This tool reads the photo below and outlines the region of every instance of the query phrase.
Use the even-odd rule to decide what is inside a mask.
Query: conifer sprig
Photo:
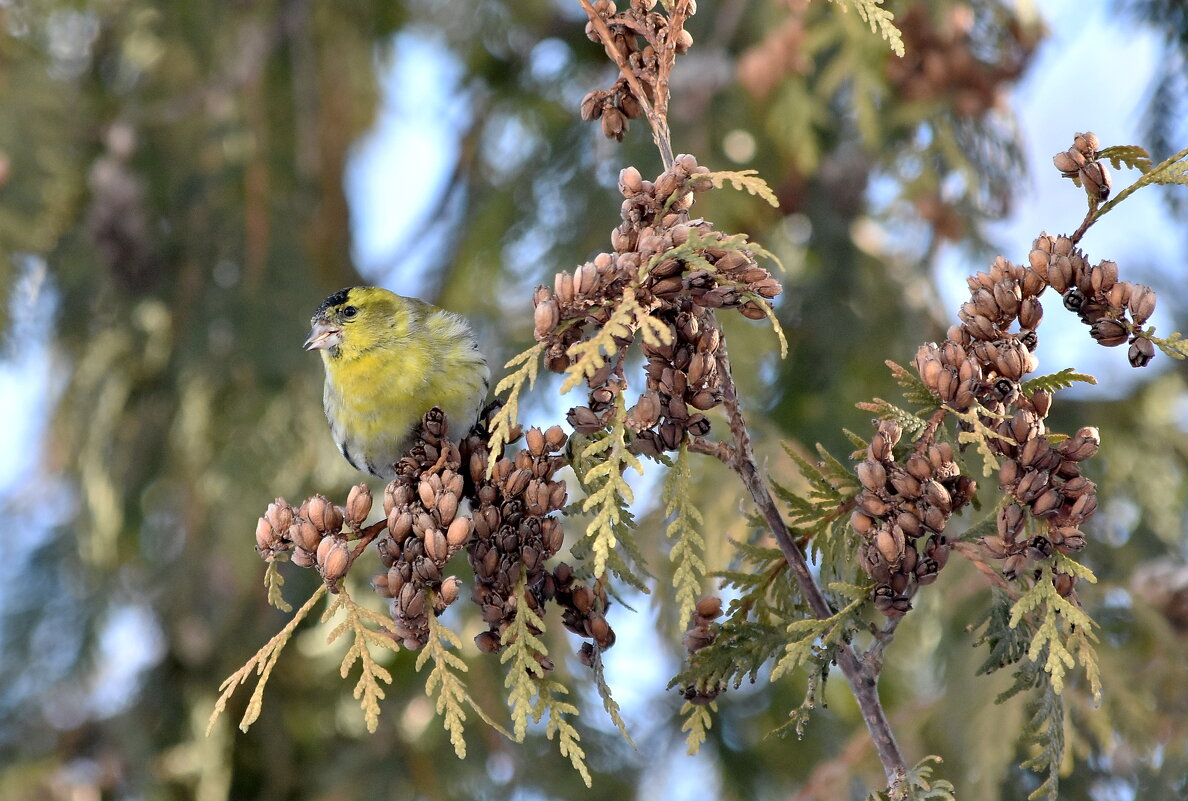
[[[854,617],[866,604],[871,587],[857,587],[835,583],[829,587],[852,598],[850,603],[831,617],[823,620],[813,617],[793,621],[786,627],[787,643],[783,654],[772,668],[771,681],[777,681],[785,675],[810,662],[829,662],[832,650],[855,625]]]
[[[871,32],[876,33],[886,41],[896,56],[903,57],[905,53],[905,47],[900,30],[893,24],[894,14],[882,7],[884,0],[832,0],[844,13],[851,5],[860,18],[870,26]]]
[[[418,654],[415,667],[419,673],[430,660],[434,664],[425,680],[425,693],[434,699],[436,713],[442,717],[443,726],[448,734],[456,755],[460,759],[465,759],[467,753],[464,732],[466,718],[465,707],[470,707],[483,722],[510,740],[515,740],[515,736],[489,716],[470,695],[462,675],[468,672],[468,664],[456,653],[462,649],[461,640],[457,634],[438,620],[436,614],[430,613],[428,619],[430,637],[424,649]]]
[[[717,711],[716,701],[706,705],[695,704],[687,700],[680,709],[679,714],[682,719],[681,731],[686,733],[686,753],[691,756],[698,754],[701,746],[705,743],[713,723],[713,717],[712,713]]]
[[[743,190],[762,199],[774,207],[778,207],[779,203],[777,197],[770,187],[758,174],[757,170],[743,170],[739,171],[713,171],[692,177],[693,182],[704,180],[709,182],[715,188],[721,189],[728,181],[736,190]]]
[[[1044,564],[1032,585],[1012,606],[1009,626],[1016,627],[1025,616],[1034,616],[1037,620],[1027,654],[1028,659],[1040,665],[1047,674],[1053,691],[1057,694],[1063,693],[1067,673],[1080,662],[1091,679],[1093,695],[1100,696],[1101,688],[1097,681],[1099,670],[1091,645],[1099,640],[1092,630],[1097,626],[1081,607],[1058,593],[1054,581],[1054,572],[1050,565]],[[1059,567],[1076,571],[1077,577],[1093,582],[1097,580],[1088,569],[1072,560],[1061,557],[1058,562]]]
[[[539,635],[545,628],[545,622],[524,597],[522,581],[517,587],[516,597],[520,599],[515,615],[501,640],[503,651],[499,659],[506,667],[505,685],[512,717],[513,735],[517,742],[523,742],[530,721],[539,723],[546,716],[546,737],[551,740],[556,736],[561,755],[568,758],[587,786],[592,786],[592,779],[585,763],[585,753],[580,744],[580,735],[569,719],[579,714],[577,707],[563,698],[569,692],[561,683],[548,678],[544,663],[548,656],[547,648]]]
[[[543,343],[537,343],[506,362],[505,369],[516,368],[497,384],[494,391],[496,396],[506,393],[503,404],[490,422],[489,459],[486,476],[490,478],[503,448],[513,439],[512,434],[517,426],[520,396],[526,387],[529,391],[534,385],[539,371],[541,355],[545,349]]]
[[[688,620],[702,591],[702,586],[707,570],[705,559],[705,541],[700,529],[705,521],[693,501],[690,489],[691,474],[688,447],[681,447],[677,458],[667,474],[662,494],[665,515],[669,520],[666,533],[667,538],[673,542],[670,558],[674,565],[673,585],[678,606],[678,620],[684,621]]]
[[[597,689],[605,711],[623,738],[633,749],[639,750],[628,730],[626,723],[622,718],[620,706],[613,697],[611,688],[606,680],[601,648],[595,646],[590,649],[592,657],[591,668]]]
[[[351,634],[351,641],[340,665],[340,675],[345,679],[357,661],[360,666],[360,676],[353,692],[354,697],[360,701],[368,731],[372,734],[376,731],[381,710],[379,703],[386,695],[380,683],[392,684],[392,674],[377,662],[371,652],[372,646],[385,650],[396,651],[400,650],[395,640],[385,627],[391,623],[390,619],[355,602],[345,587],[340,587],[320,619],[324,623],[329,622],[340,611],[344,612],[345,618],[329,632],[326,643],[332,643],[345,634]]]
[[[292,606],[283,598],[282,589],[285,582],[284,575],[280,572],[277,560],[268,562],[264,577],[264,584],[266,589],[268,604],[283,612],[292,612]]]
[[[209,737],[217,719],[222,713],[237,687],[247,682],[253,672],[259,677],[239,725],[241,731],[246,732],[258,718],[262,709],[263,692],[282,650],[287,645],[296,629],[326,592],[326,585],[319,585],[304,604],[297,611],[284,627],[241,667],[225,679],[220,685],[220,695],[211,714],[206,732]]]
[[[580,455],[580,462],[589,466],[582,475],[582,483],[590,493],[582,503],[582,511],[595,514],[587,528],[584,539],[593,557],[593,574],[595,578],[601,577],[612,563],[613,555],[620,545],[620,534],[629,520],[626,508],[634,502],[634,493],[623,475],[628,466],[642,476],[644,466],[628,447],[625,409],[621,394],[616,397],[611,427],[606,434],[590,442]],[[636,579],[634,583],[643,585],[641,580]],[[620,577],[627,578],[632,574],[628,573]]]

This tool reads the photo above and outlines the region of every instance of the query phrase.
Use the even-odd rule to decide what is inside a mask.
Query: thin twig
[[[787,526],[769,489],[759,471],[732,375],[730,360],[724,342],[715,353],[723,391],[723,404],[727,412],[734,441],[734,462],[731,466],[740,477],[771,531],[795,578],[802,595],[817,618],[824,619],[832,617],[833,611],[812,575],[804,555]],[[859,706],[883,768],[893,798],[906,780],[908,767],[896,741],[878,694],[877,683],[882,651],[894,630],[891,626],[876,653],[877,658],[864,665],[848,644],[841,644],[837,651],[837,661],[850,686]]]
[[[990,583],[1005,591],[1014,600],[1018,600],[1019,594],[1015,587],[1011,584],[989,565],[985,558],[985,552],[980,546],[972,542],[958,541],[951,541],[950,545],[952,549],[968,559],[972,565],[988,579]]]
[[[714,457],[729,466],[733,463],[734,457],[733,451],[729,443],[722,441],[710,441],[700,437],[691,437],[688,446],[690,451]]]
[[[915,448],[916,452],[923,454],[934,441],[936,433],[948,412],[948,408],[942,405],[928,420]]]
[[[1148,177],[1157,174],[1179,161],[1188,157],[1188,147],[1173,155],[1159,164],[1154,166],[1132,184],[1124,189],[1111,200],[1100,207],[1090,209],[1081,225],[1070,238],[1074,245],[1078,244],[1088,229],[1107,213],[1140,188],[1155,183]]]
[[[1096,221],[1097,217],[1096,213],[1097,207],[1090,207],[1082,223],[1070,238],[1074,246],[1078,244],[1091,225]]]
[[[617,65],[643,110],[651,128],[653,139],[660,153],[665,170],[670,169],[674,162],[669,130],[665,116],[661,116],[649,101],[647,93],[626,58],[614,43],[614,36],[604,20],[595,10],[588,0],[579,0],[600,37],[607,53]],[[667,101],[664,105],[666,113]]]
[[[386,519],[376,522],[362,531],[355,547],[349,556],[348,567],[359,557],[379,534],[386,529],[387,523]]]
[[[691,449],[712,455],[726,462],[739,476],[770,529],[803,596],[816,618],[827,619],[833,615],[833,611],[809,569],[804,553],[786,524],[756,462],[749,432],[732,376],[731,366],[724,339],[715,354],[723,393],[723,406],[728,414],[732,445],[717,447],[696,438],[691,444]],[[667,121],[669,76],[675,61],[675,37],[682,30],[688,7],[688,0],[676,0],[669,9],[669,25],[664,41],[657,46],[658,64],[654,103],[650,103],[638,78],[616,45],[610,29],[588,0],[579,0],[609,55],[618,67],[643,108],[666,170],[673,165],[673,158]],[[881,704],[877,689],[880,659],[872,659],[865,666],[846,642],[837,648],[837,661],[853,691],[883,767],[892,797],[902,796],[908,769]],[[718,325],[712,309],[699,309],[699,316],[709,327]],[[895,629],[890,625],[874,655],[879,656]]]
[[[655,90],[655,106],[658,117],[663,125],[664,140],[669,143],[668,158],[672,158],[669,130],[667,124],[670,76],[675,65],[676,53],[675,37],[683,30],[688,10],[689,0],[675,0],[669,11],[669,24],[662,47],[657,47],[659,58]],[[665,162],[666,169],[671,162]]]
[[[864,670],[873,680],[877,680],[882,667],[883,653],[894,637],[895,631],[903,617],[890,618],[883,628],[874,630],[874,641],[864,653],[861,660]]]

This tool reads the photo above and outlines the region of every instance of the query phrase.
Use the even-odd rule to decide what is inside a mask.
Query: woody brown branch
[[[653,105],[648,99],[647,93],[625,57],[614,43],[614,36],[605,22],[588,0],[579,0],[591,23],[598,32],[605,50],[617,66],[642,108],[651,128],[653,139],[659,151],[665,170],[672,168],[674,160],[667,120],[667,75],[670,71],[674,60],[671,55],[666,55],[661,63],[660,72],[657,83],[657,106]],[[664,50],[665,54],[673,53],[670,43]],[[659,100],[661,86],[663,86],[663,100]],[[683,0],[677,5],[682,8],[687,4]],[[680,13],[680,19],[683,26],[684,13]]]
[[[716,355],[722,381],[723,405],[728,414],[734,444],[732,469],[739,475],[776,540],[812,613],[821,620],[832,617],[833,611],[811,573],[803,552],[785,523],[756,463],[749,433],[733,379],[729,357],[724,339]],[[901,788],[907,774],[907,765],[897,743],[878,694],[877,683],[881,658],[864,663],[845,642],[838,646],[837,662],[848,682],[859,706],[883,768],[892,796]]]
[[[694,439],[693,449],[710,453],[726,462],[741,478],[772,532],[813,614],[822,620],[832,617],[832,610],[809,570],[804,554],[786,525],[756,463],[748,429],[732,377],[724,340],[714,357],[721,374],[724,406],[728,414],[733,446],[726,449],[708,447]],[[666,170],[674,164],[667,122],[668,77],[675,62],[674,38],[683,28],[688,6],[687,0],[677,0],[671,9],[666,40],[657,49],[660,60],[655,88],[655,105],[649,102],[639,79],[615,44],[610,29],[588,0],[579,0],[608,53],[637,97],[649,123]],[[847,643],[838,647],[838,661],[859,705],[881,762],[893,797],[900,795],[907,775],[907,766],[896,742],[877,692],[878,670],[874,660],[865,667]],[[705,308],[697,311],[709,325],[718,326],[712,310]]]

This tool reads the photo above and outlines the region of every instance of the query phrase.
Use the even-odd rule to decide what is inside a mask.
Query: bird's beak
[[[303,346],[305,350],[330,349],[342,343],[342,334],[341,329],[332,325],[326,321],[315,321],[308,337]]]

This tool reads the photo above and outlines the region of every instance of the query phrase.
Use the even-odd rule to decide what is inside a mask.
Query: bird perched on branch
[[[360,286],[340,290],[326,298],[312,318],[312,329],[304,345],[307,350],[320,350],[325,370],[324,407],[334,441],[347,461],[355,468],[389,480],[395,477],[394,465],[411,444],[413,433],[425,412],[437,405],[446,413],[454,439],[462,437],[474,421],[488,390],[489,370],[483,355],[478,351],[472,331],[464,318],[414,298],[403,297],[380,287]]]

